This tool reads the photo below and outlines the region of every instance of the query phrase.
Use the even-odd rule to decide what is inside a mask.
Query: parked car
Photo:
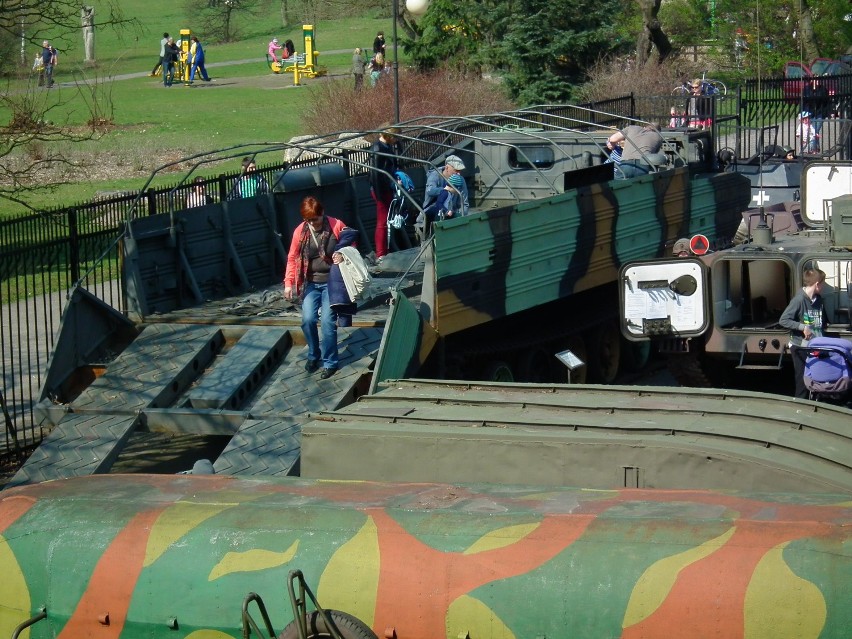
[[[823,58],[816,58],[808,65],[798,61],[789,61],[785,64],[784,73],[783,93],[786,101],[795,103],[800,101],[803,89],[812,78],[819,77],[826,88],[833,105],[837,105],[833,97],[837,94],[842,93],[838,76],[852,75],[852,65],[842,61]],[[852,77],[846,81],[852,84]]]

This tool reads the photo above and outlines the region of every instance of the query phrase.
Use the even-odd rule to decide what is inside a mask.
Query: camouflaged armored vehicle
[[[71,297],[37,412],[52,432],[0,496],[0,631],[13,636],[222,639],[250,636],[437,639],[447,637],[671,636],[674,626],[682,636],[841,636],[848,627],[848,493],[852,482],[848,410],[828,405],[798,416],[791,401],[753,393],[595,386],[399,379],[414,374],[442,378],[450,374],[549,377],[556,348],[584,354],[602,379],[622,366],[616,320],[617,269],[625,260],[669,254],[677,237],[700,233],[719,248],[732,236],[749,197],[749,181],[734,174],[712,174],[705,131],[666,134],[669,167],[647,176],[619,181],[604,160],[605,115],[562,109],[402,125],[410,173],[421,190],[427,166],[452,151],[464,158],[474,209],[468,217],[437,223],[430,242],[391,254],[374,273],[374,297],[362,303],[353,327],[340,330],[342,370],[325,381],[305,372],[298,310],[279,295],[285,247],[303,196],[312,193],[362,234],[362,251],[370,248],[373,209],[366,183],[368,158],[359,136],[281,146],[290,156],[271,194],[129,220],[124,242],[128,314],[121,313],[79,288]],[[133,444],[157,436],[218,438],[211,474],[140,474],[139,457],[166,456],[169,449]],[[786,436],[783,451],[765,445],[781,428]],[[179,459],[187,462],[210,453],[200,444]]]
[[[754,381],[761,374],[780,391],[793,374],[768,379],[768,374],[780,371],[789,359],[789,332],[777,322],[793,295],[802,287],[802,273],[809,268],[819,268],[827,274],[823,298],[832,333],[851,340],[850,313],[852,294],[852,163],[845,161],[818,161],[805,164],[802,202],[791,202],[765,209],[750,209],[744,216],[746,241],[735,247],[698,256],[628,263],[622,267],[620,292],[622,316],[621,331],[629,340],[653,340],[668,357],[673,371],[684,385],[723,387],[745,383],[744,375]]]
[[[625,118],[574,107],[400,124],[404,167],[417,187],[408,202],[413,220],[419,208],[427,170],[452,152],[462,158],[473,207],[469,215],[436,223],[429,242],[392,253],[375,269],[372,293],[360,305],[352,327],[339,331],[343,368],[314,395],[317,381],[305,374],[300,308],[282,297],[281,283],[291,231],[300,222],[299,205],[308,193],[319,197],[327,211],[361,232],[359,247],[366,254],[371,246],[376,215],[368,184],[370,133],[348,133],[254,149],[260,167],[264,157],[287,160],[267,173],[272,190],[267,194],[129,219],[123,238],[127,313],[113,309],[78,287],[68,307],[35,413],[57,441],[101,428],[106,441],[123,443],[137,429],[203,433],[230,438],[227,446],[239,449],[251,441],[239,434],[242,428],[262,428],[270,414],[282,428],[312,410],[346,404],[386,379],[414,377],[567,382],[567,369],[553,355],[569,350],[584,363],[572,378],[611,382],[622,368],[641,366],[648,351],[623,349],[617,321],[617,273],[628,260],[666,255],[678,237],[699,232],[724,247],[731,239],[749,199],[749,181],[736,174],[714,172],[707,131],[664,131],[666,165],[643,177],[617,181],[604,149],[612,128],[624,124]],[[52,465],[44,445],[24,466],[37,476]],[[108,467],[118,454],[109,444],[107,452],[82,466]],[[193,159],[198,167],[217,158],[246,155],[246,149]],[[175,188],[173,202],[182,202],[191,174]],[[290,473],[299,456],[295,445],[285,466]]]

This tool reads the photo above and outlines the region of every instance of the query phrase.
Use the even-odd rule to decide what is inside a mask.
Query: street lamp
[[[392,34],[394,59],[393,64],[394,86],[394,98],[395,118],[394,123],[400,123],[399,84],[398,51],[397,25],[399,14],[399,0],[393,0],[393,30]],[[414,16],[422,16],[427,10],[430,4],[431,0],[406,0],[406,9]]]
[[[399,0],[393,0],[393,27],[392,31],[394,60],[393,61],[394,102],[395,116],[394,123],[400,123],[399,87],[398,48],[397,24],[399,13]]]

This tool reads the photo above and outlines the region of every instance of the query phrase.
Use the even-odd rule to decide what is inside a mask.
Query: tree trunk
[[[819,48],[813,27],[812,14],[807,0],[801,0],[798,6],[799,12],[799,36],[801,39],[806,62],[820,57]]]
[[[662,0],[637,0],[643,18],[643,28],[637,39],[636,54],[637,63],[640,67],[647,63],[650,58],[653,47],[657,47],[658,57],[658,62],[662,62],[671,52],[671,45],[657,17]]]

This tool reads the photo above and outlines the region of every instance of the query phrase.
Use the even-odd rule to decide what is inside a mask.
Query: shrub
[[[467,77],[462,79],[445,70],[420,73],[400,68],[399,77],[400,117],[402,121],[430,115],[451,116],[490,113],[514,108],[501,85],[491,81]],[[305,131],[316,135],[338,130],[373,130],[394,119],[394,84],[392,72],[383,76],[374,88],[369,87],[369,79],[365,78],[364,88],[359,92],[354,91],[354,80],[351,75],[347,79],[330,80],[314,87],[314,99],[302,115]]]

